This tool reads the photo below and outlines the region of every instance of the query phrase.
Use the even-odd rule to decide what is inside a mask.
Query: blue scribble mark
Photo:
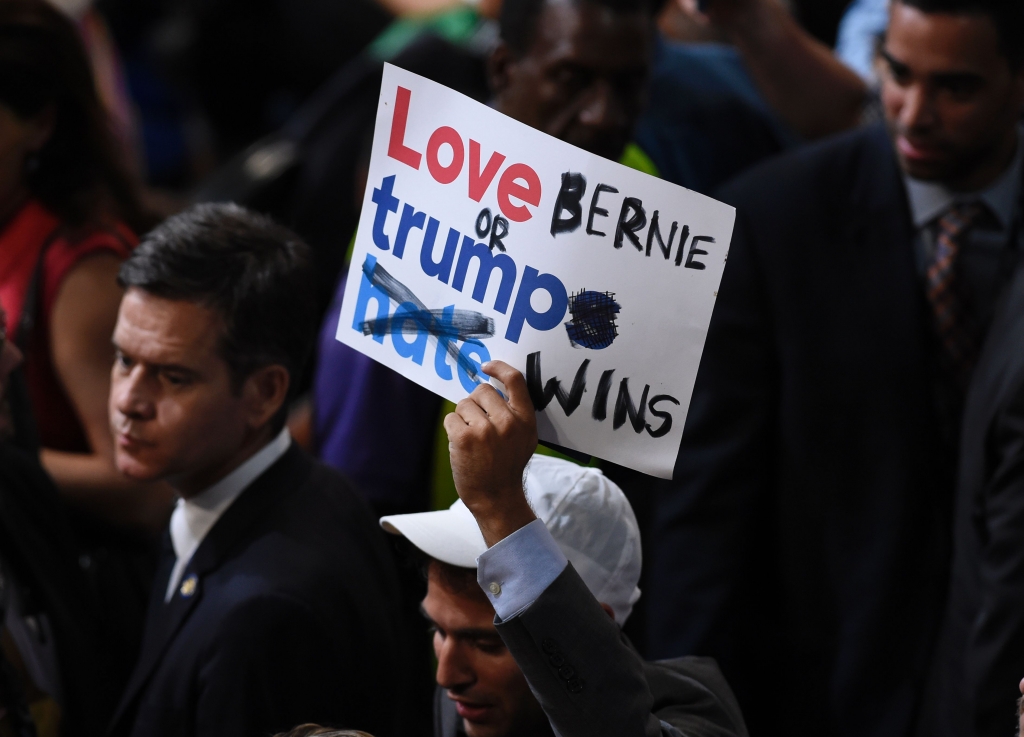
[[[568,309],[573,318],[565,324],[569,339],[573,345],[597,350],[606,348],[612,344],[618,334],[615,316],[622,310],[614,298],[614,293],[582,290],[569,297]]]
[[[494,321],[478,312],[450,307],[440,310],[429,310],[411,290],[392,275],[374,259],[368,256],[362,267],[363,273],[373,286],[383,290],[391,300],[407,308],[388,318],[363,321],[360,327],[364,335],[394,333],[410,334],[424,332],[438,340],[463,372],[474,381],[478,375],[478,367],[455,342],[465,341],[482,346],[477,339],[493,337],[494,333]]]
[[[471,339],[492,337],[494,333],[494,320],[476,312],[465,310],[455,310],[448,314],[443,310],[410,309],[403,312],[396,312],[395,316],[387,318],[367,320],[362,323],[361,328],[364,335],[401,333],[408,335],[423,332],[433,336],[462,341]],[[406,302],[402,305],[416,304]]]

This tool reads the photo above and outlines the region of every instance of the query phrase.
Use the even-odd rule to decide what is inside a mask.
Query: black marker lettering
[[[617,189],[608,185],[603,184],[599,184],[594,191],[589,212],[586,234],[590,235],[605,236],[606,233],[594,230],[593,227],[595,216],[607,217],[609,212],[605,209],[597,206],[598,199],[601,193],[618,193]]]
[[[675,266],[680,266],[682,263],[683,256],[685,252],[685,248],[689,237],[690,230],[688,225],[684,225],[681,232],[678,251],[675,261]]]
[[[592,418],[598,421],[604,421],[607,416],[607,399],[610,392],[612,377],[615,371],[615,369],[603,371],[599,383],[592,409]]]
[[[657,409],[656,404],[663,401],[670,402],[678,407],[681,403],[672,396],[666,395],[658,395],[650,399],[647,405],[653,415],[663,420],[662,424],[656,429],[652,428],[651,423],[646,425],[647,431],[652,438],[660,438],[667,434],[671,429],[673,422],[673,417],[669,412]]]
[[[527,383],[531,398],[537,411],[543,411],[549,405],[552,398],[557,400],[566,416],[571,416],[580,405],[586,384],[586,374],[590,361],[585,359],[576,373],[571,389],[567,395],[557,377],[553,377],[544,385],[541,373],[541,360],[540,351],[528,355],[527,364]]]
[[[483,239],[490,233],[492,224],[492,216],[489,208],[484,208],[479,214],[476,220],[475,228],[478,238]],[[481,224],[485,222],[485,226]]]
[[[642,252],[644,250],[636,233],[647,225],[647,217],[642,207],[641,199],[630,197],[626,197],[623,202],[618,221],[614,242],[614,248],[622,248],[623,236],[627,237],[637,250]]]
[[[556,201],[552,218],[550,232],[553,237],[560,234],[574,232],[580,225],[582,221],[582,210],[581,201],[586,189],[586,181],[582,174],[567,172],[562,174],[562,183]],[[568,218],[561,217],[564,212],[570,213]]]
[[[673,222],[672,224],[667,245],[663,241],[659,225],[659,211],[655,210],[652,217],[646,244],[646,257],[650,256],[654,239],[656,238],[665,260],[669,260],[671,256],[672,245],[678,228],[678,222]],[[688,234],[685,229],[684,233]]]
[[[709,252],[696,248],[697,244],[701,242],[715,243],[715,238],[707,236],[695,236],[692,241],[685,265],[686,268],[701,270],[706,268],[705,264],[695,260],[695,256],[700,255],[707,255]]]
[[[491,231],[491,235],[489,243],[489,248],[493,251],[496,245],[501,252],[505,252],[506,248],[502,240],[509,232],[509,223],[503,216],[499,215],[494,218],[493,227]]]
[[[624,425],[628,416],[634,431],[639,434],[643,432],[645,428],[646,407],[650,386],[646,384],[641,397],[639,411],[634,405],[629,393],[628,378],[624,378],[620,383],[620,387],[614,410],[613,423],[613,429],[617,430]]]

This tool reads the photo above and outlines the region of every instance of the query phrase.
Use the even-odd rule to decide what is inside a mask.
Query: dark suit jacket
[[[183,581],[196,574],[199,583],[191,597],[177,592],[168,604],[163,600],[174,555],[166,555],[155,581],[141,657],[115,717],[112,734],[142,737],[176,736],[257,737],[309,722],[368,730],[378,737],[395,734],[403,683],[396,656],[400,648],[395,574],[380,531],[365,506],[339,474],[310,459],[295,445],[242,493],[204,539],[182,576]]]
[[[747,732],[739,706],[716,664],[709,659],[683,658],[659,662],[644,662],[597,602],[570,564],[533,604],[517,616],[503,622],[496,620],[497,629],[525,676],[533,692],[559,737],[659,737],[667,735],[690,737],[746,737]],[[438,688],[435,704],[435,737],[452,737],[461,734],[461,724],[452,701]],[[664,729],[663,722],[678,731]]]
[[[87,737],[101,733],[110,718],[127,675],[118,669],[112,657],[113,644],[105,636],[104,619],[105,609],[94,581],[80,563],[81,552],[65,508],[53,483],[38,463],[38,453],[29,453],[3,441],[0,445],[0,570],[5,568],[16,580],[0,581],[0,635],[4,629],[5,587],[16,587],[27,608],[26,616],[44,615],[50,625],[57,661],[62,699],[61,733],[69,737]]]
[[[921,736],[990,737],[1014,734],[1019,681],[1024,674],[1024,268],[1020,265],[992,324],[970,388],[964,415],[954,529],[954,560],[946,617],[923,711]]]
[[[756,168],[719,194],[738,209],[736,228],[689,411],[674,480],[659,487],[653,540],[654,559],[647,592],[654,655],[694,654],[715,656],[736,692],[752,732],[759,735],[901,737],[911,728],[942,606],[947,571],[953,449],[942,447],[933,406],[932,343],[928,308],[915,265],[911,219],[899,169],[884,129],[877,126],[802,149]]]

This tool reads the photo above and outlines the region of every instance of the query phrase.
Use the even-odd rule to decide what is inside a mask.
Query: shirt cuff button
[[[496,582],[491,582],[488,587],[489,591],[495,596],[500,595],[501,591],[501,586]]]

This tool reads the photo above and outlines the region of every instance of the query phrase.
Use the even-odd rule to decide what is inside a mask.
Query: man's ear
[[[487,67],[489,85],[494,98],[499,98],[509,85],[509,80],[510,67],[514,60],[511,49],[505,41],[499,41],[489,57]]]
[[[274,417],[287,399],[290,383],[289,371],[281,364],[272,364],[256,370],[246,379],[242,389],[242,395],[246,407],[248,424],[253,429],[261,428]]]

